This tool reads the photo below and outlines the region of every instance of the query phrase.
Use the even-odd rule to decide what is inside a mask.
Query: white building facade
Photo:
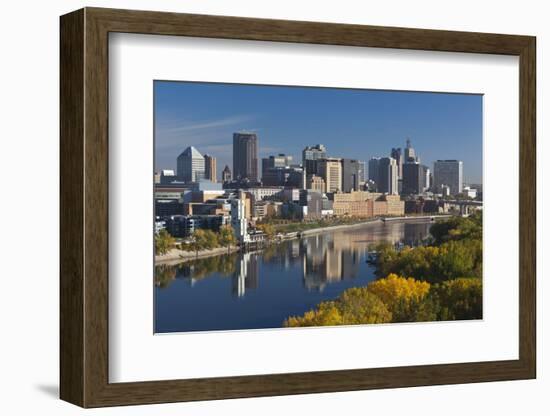
[[[463,192],[463,162],[458,160],[438,160],[434,162],[433,181],[433,191],[436,193],[441,193],[441,189],[445,186],[449,187],[450,195],[454,196]]]

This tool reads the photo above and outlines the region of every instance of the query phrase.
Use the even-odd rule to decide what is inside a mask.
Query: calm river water
[[[374,243],[385,241],[409,244],[415,243],[427,237],[431,222],[411,222],[407,223],[376,223],[357,228],[322,233],[273,245],[261,251],[252,253],[237,253],[186,262],[173,266],[156,266],[155,271],[155,333],[172,332],[273,328],[281,327],[284,320],[291,315],[301,315],[322,301],[334,299],[347,288],[365,285],[375,278],[373,267],[366,263],[368,249]]]

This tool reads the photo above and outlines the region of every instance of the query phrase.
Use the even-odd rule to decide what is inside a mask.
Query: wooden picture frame
[[[62,16],[60,22],[61,37],[60,52],[61,77],[60,106],[61,153],[60,278],[60,395],[62,399],[83,407],[93,407],[296,394],[524,379],[536,378],[536,268],[536,233],[535,64],[536,38],[524,36],[428,30],[215,16],[91,8],[86,8]],[[515,360],[281,374],[125,383],[109,383],[108,374],[108,116],[108,36],[112,32],[320,44],[510,55],[518,56],[520,68],[520,202],[519,335],[519,359]]]

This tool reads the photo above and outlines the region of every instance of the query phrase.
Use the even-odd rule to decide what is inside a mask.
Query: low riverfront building
[[[398,195],[387,195],[376,193],[361,191],[353,191],[348,193],[336,193],[332,194],[333,206],[333,214],[336,216],[348,216],[360,218],[369,218],[375,216],[396,216],[404,214],[404,203]]]

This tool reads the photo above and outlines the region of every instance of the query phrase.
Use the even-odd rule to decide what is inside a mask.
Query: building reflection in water
[[[327,284],[338,282],[345,279],[352,279],[357,277],[362,256],[366,250],[366,246],[361,242],[357,243],[357,235],[348,233],[336,233],[332,234],[321,234],[313,236],[303,240],[302,248],[303,252],[302,260],[303,278],[303,285],[309,290],[323,291]]]
[[[418,245],[429,236],[429,227],[413,223],[394,223],[371,229],[348,230],[344,232],[337,232],[330,234],[320,234],[301,240],[303,280],[304,287],[310,290],[322,291],[328,284],[347,279],[353,279],[358,276],[361,262],[365,259],[370,246],[379,242],[400,243],[413,246]]]
[[[361,264],[366,261],[368,251],[373,245],[381,242],[398,243],[413,246],[418,245],[429,236],[429,224],[407,223],[387,223],[380,226],[317,234],[305,238],[292,240],[268,247],[260,252],[250,252],[228,256],[202,259],[175,267],[170,275],[170,270],[160,267],[156,267],[156,286],[166,287],[175,279],[185,279],[192,287],[200,280],[213,276],[216,272],[231,278],[231,289],[233,296],[241,298],[246,295],[247,291],[257,289],[259,284],[259,272],[260,260],[266,265],[278,264],[286,271],[293,267],[301,269],[303,286],[309,291],[322,291],[329,284],[359,277]]]
[[[258,254],[252,253],[243,253],[237,261],[237,269],[232,278],[232,292],[235,297],[243,297],[248,289],[257,289],[259,278],[259,265]]]
[[[405,226],[404,227],[402,241],[405,245],[412,246],[417,246],[423,243],[429,236],[429,232],[425,229],[413,223],[405,223],[401,225]]]

